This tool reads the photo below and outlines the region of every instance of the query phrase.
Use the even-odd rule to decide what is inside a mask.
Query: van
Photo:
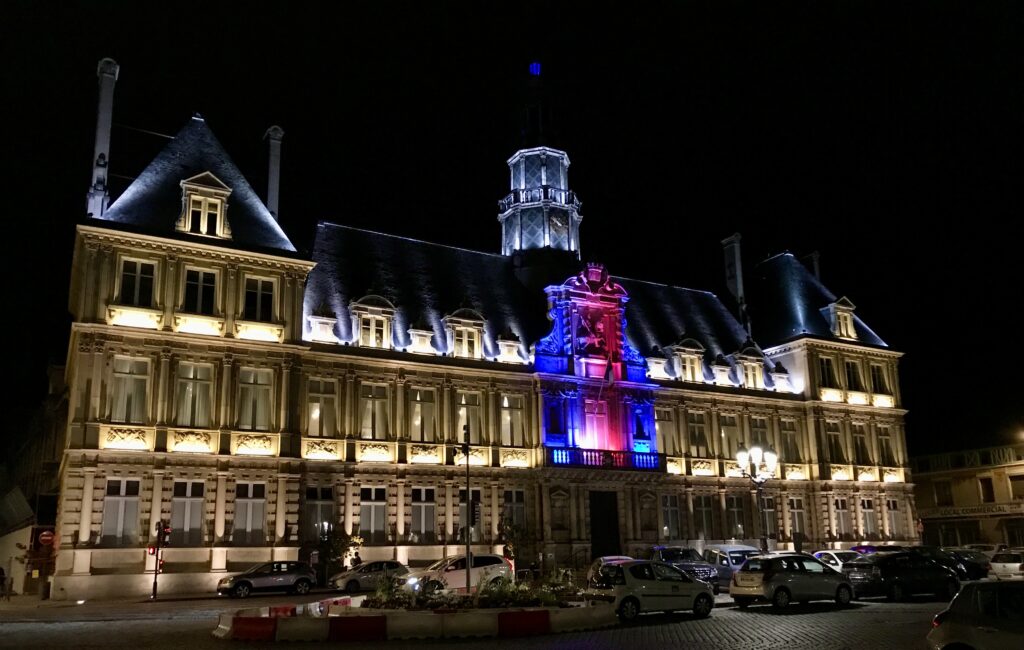
[[[717,568],[717,580],[719,589],[728,588],[734,571],[738,570],[750,556],[761,553],[760,549],[748,545],[728,544],[713,544],[705,547],[703,554],[704,560]]]

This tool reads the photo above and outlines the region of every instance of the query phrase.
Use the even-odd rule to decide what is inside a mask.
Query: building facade
[[[1004,446],[931,455],[912,459],[916,483],[915,494],[926,543],[943,546],[958,546],[975,543],[1006,544],[1011,547],[1024,547],[1024,444]]]
[[[833,294],[790,253],[758,264],[747,300],[736,237],[726,241],[735,313],[713,293],[612,276],[601,264],[581,262],[581,204],[568,185],[568,154],[545,145],[521,149],[510,158],[510,193],[499,203],[500,255],[466,250],[320,222],[311,255],[298,253],[278,223],[275,188],[263,203],[200,118],[193,118],[120,197],[108,197],[105,179],[116,63],[100,62],[100,106],[89,219],[78,225],[69,305],[74,317],[67,366],[69,420],[61,479],[55,599],[147,592],[154,565],[146,551],[159,520],[172,522],[161,591],[211,591],[222,574],[270,559],[306,558],[322,534],[338,528],[363,538],[363,560],[393,558],[415,565],[463,551],[467,536],[475,551],[500,551],[517,530],[520,562],[582,568],[596,555],[641,553],[653,544],[756,540],[765,531],[777,547],[853,544],[865,540],[912,540],[916,515],[907,461],[898,376],[898,357],[856,314],[854,303]],[[761,504],[734,459],[738,447],[756,444],[777,450],[780,463]],[[275,187],[281,133],[271,136],[271,189]],[[759,343],[749,337],[749,321],[758,325]],[[481,514],[470,524],[469,504]]]

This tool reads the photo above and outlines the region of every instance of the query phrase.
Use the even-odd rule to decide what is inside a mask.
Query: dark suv
[[[696,549],[678,546],[656,546],[651,549],[650,559],[670,564],[684,571],[688,574],[697,579],[711,584],[716,596],[719,592],[718,572],[717,567],[704,560]]]
[[[310,566],[302,562],[278,561],[254,566],[240,574],[224,578],[218,582],[217,591],[219,595],[229,595],[233,597],[245,597],[256,591],[284,591],[302,594],[307,594],[316,582],[316,574]]]
[[[877,596],[885,596],[894,601],[900,601],[911,595],[923,593],[933,594],[945,600],[951,599],[959,591],[960,583],[954,571],[915,552],[891,553],[867,555],[844,563],[843,572],[853,586],[856,597]]]

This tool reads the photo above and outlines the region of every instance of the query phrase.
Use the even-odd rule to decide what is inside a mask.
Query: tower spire
[[[521,124],[521,148],[507,161],[510,171],[510,193],[499,202],[499,220],[502,225],[502,252],[506,255],[529,249],[551,249],[573,252],[578,260],[580,256],[579,227],[581,220],[579,200],[569,188],[567,176],[570,162],[566,152],[549,146],[553,137],[551,113],[544,99],[541,78],[542,67],[540,62],[530,62],[524,100],[523,120]]]

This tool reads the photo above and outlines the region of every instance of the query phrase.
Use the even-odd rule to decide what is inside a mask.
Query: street
[[[396,641],[383,644],[389,649],[450,646],[467,650],[482,648],[547,648],[556,643],[567,650],[617,648],[632,646],[663,647],[721,648],[809,650],[876,649],[911,650],[923,648],[932,616],[946,606],[943,602],[922,599],[899,604],[882,601],[859,601],[840,611],[831,603],[798,604],[780,613],[769,606],[754,606],[744,612],[732,606],[728,596],[719,596],[717,607],[708,620],[696,620],[685,614],[644,616],[638,624],[594,631],[521,639],[479,639],[420,641]],[[218,612],[239,608],[242,601],[208,598],[152,603],[135,601],[86,603],[82,605],[49,603],[39,607],[0,604],[0,648],[90,648],[135,647],[199,650],[221,650],[258,645],[218,640],[211,636]],[[309,601],[310,597],[262,596],[244,600],[245,607]],[[325,643],[300,643],[301,648],[335,647]],[[352,648],[379,647],[380,643],[347,645]]]

